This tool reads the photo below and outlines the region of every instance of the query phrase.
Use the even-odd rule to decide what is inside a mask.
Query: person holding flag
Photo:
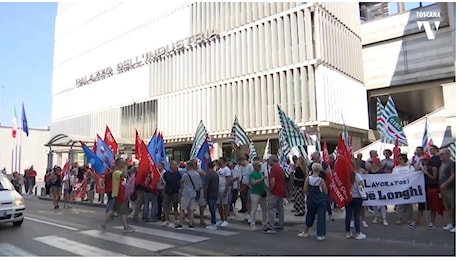
[[[111,217],[114,212],[118,212],[119,217],[123,227],[123,232],[133,232],[136,230],[127,224],[127,202],[125,194],[125,189],[123,183],[127,170],[127,165],[126,161],[122,158],[117,158],[115,162],[115,170],[112,174],[112,193],[113,205],[111,209],[106,213],[103,223],[99,227],[103,232],[107,231],[106,224]]]

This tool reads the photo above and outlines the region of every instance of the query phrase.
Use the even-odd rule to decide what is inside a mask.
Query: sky
[[[49,126],[51,121],[51,85],[53,61],[54,35],[54,25],[57,9],[57,3],[47,2],[43,3],[33,2],[29,3],[13,2],[0,2],[0,125],[11,127],[15,103],[19,123],[21,119],[21,102],[24,102],[25,111],[29,128]]]

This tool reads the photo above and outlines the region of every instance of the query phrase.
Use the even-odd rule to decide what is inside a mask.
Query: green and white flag
[[[284,133],[285,139],[288,145],[288,148],[296,147],[300,146],[302,147],[307,145],[310,143],[308,143],[304,134],[296,124],[286,115],[284,111],[283,112],[278,104],[278,112],[281,125],[282,128]]]
[[[396,109],[395,104],[393,100],[390,95],[387,103],[385,107],[385,113],[384,113],[386,124],[386,136],[390,139],[385,141],[389,142],[394,143],[397,138],[400,145],[406,146],[408,145],[408,141],[406,136],[403,130],[403,128]]]
[[[454,142],[452,143],[447,147],[449,150],[451,154],[451,159],[454,161],[456,161],[456,143]]]
[[[285,161],[288,158],[290,150],[289,146],[286,140],[285,135],[284,129],[280,128],[278,132],[279,148],[280,159],[281,161]]]
[[[230,136],[229,141],[234,144],[238,147],[242,145],[250,144],[251,142],[248,135],[239,123],[237,118],[236,115],[232,126],[232,127]]]
[[[252,162],[256,156],[257,158],[257,153],[256,148],[253,142],[251,141],[249,145],[249,158]]]
[[[205,141],[208,135],[208,133],[205,126],[202,120],[201,119],[198,127],[196,131],[193,143],[190,154],[190,158],[192,158],[196,157],[202,145]]]

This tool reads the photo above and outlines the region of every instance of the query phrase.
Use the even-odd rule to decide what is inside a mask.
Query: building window
[[[388,15],[391,15],[399,13],[398,3],[396,2],[389,2],[388,5]]]

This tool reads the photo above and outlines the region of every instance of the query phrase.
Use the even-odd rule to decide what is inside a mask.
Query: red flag
[[[328,154],[329,156],[328,152],[326,140],[323,140],[323,144],[322,157],[323,161],[329,165],[329,159]]]
[[[94,141],[92,149],[94,154],[95,152],[96,154],[97,148],[97,137]]]
[[[334,171],[331,175],[327,175],[327,179],[328,187],[330,194],[334,200],[338,205],[339,208],[341,208],[348,204],[352,199],[351,190],[351,186],[349,174],[353,169],[352,159],[340,133],[337,150],[337,155],[334,167]]]
[[[81,198],[82,200],[85,198],[86,192],[87,181],[86,179],[82,181],[84,182],[79,183],[77,182],[74,186],[72,190],[72,200],[76,199],[77,198]]]
[[[67,159],[67,160],[63,167],[62,166],[61,174],[61,178],[62,180],[69,169],[69,159]]]
[[[160,174],[154,162],[149,153],[145,144],[141,138],[136,129],[136,142],[135,147],[136,153],[140,154],[135,156],[138,158],[139,162],[138,170],[136,174],[136,179],[135,181],[136,185],[140,185],[150,190],[155,194],[157,193],[157,184],[160,178]]]
[[[116,155],[118,150],[118,144],[112,134],[108,126],[106,126],[104,141],[109,147],[112,151],[113,154]]]
[[[399,165],[398,158],[400,153],[399,142],[398,137],[396,137],[395,145],[393,149],[393,156],[394,166],[395,166]]]

